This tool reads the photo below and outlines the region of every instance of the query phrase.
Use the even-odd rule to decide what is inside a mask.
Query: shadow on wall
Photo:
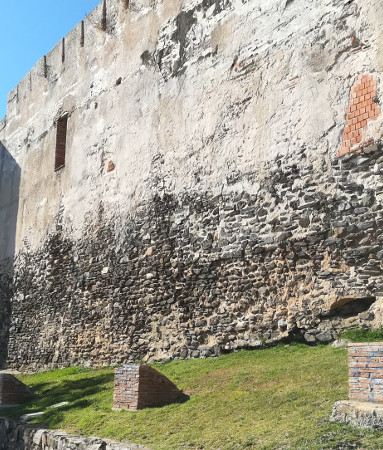
[[[12,278],[13,276],[13,263],[15,252],[16,231],[19,199],[19,192],[21,169],[15,160],[0,140],[0,369],[4,367],[7,357],[8,339],[11,309],[10,304]]]

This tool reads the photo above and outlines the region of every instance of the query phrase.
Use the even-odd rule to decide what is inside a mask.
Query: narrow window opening
[[[44,77],[47,78],[48,78],[48,72],[47,57],[48,56],[44,55],[43,60],[43,67]]]
[[[62,41],[62,55],[61,60],[62,58],[62,64],[66,63],[65,62],[65,38],[63,38]]]
[[[68,115],[66,114],[58,119],[57,124],[56,146],[55,157],[55,172],[65,167],[66,140],[67,136],[67,131]]]
[[[107,29],[107,5],[106,0],[103,1],[102,10],[101,27],[103,31],[106,31]]]
[[[83,47],[84,47],[85,43],[85,24],[83,20],[81,23],[80,40],[80,46]]]

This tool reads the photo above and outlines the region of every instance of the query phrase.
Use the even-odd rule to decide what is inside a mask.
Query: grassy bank
[[[292,345],[257,351],[244,351],[215,359],[174,362],[157,367],[192,397],[186,403],[132,413],[112,411],[113,370],[68,369],[22,377],[23,381],[32,387],[38,397],[34,402],[16,410],[0,411],[0,414],[17,416],[22,413],[40,411],[55,403],[68,401],[69,405],[59,410],[50,410],[39,422],[51,428],[60,428],[71,432],[122,440],[128,440],[146,445],[154,450],[180,450],[293,449],[374,449],[383,448],[383,433],[362,430],[355,430],[349,427],[330,423],[328,420],[334,401],[347,398],[347,381],[346,350],[323,346],[315,347]]]
[[[356,329],[351,329],[346,331],[342,333],[341,338],[347,340],[351,342],[383,342],[383,330],[382,328],[374,330],[371,330],[359,328],[354,328]]]

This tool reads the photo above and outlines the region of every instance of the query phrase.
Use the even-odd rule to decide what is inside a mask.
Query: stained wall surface
[[[383,215],[381,173],[383,165],[381,142],[383,120],[380,107],[383,63],[383,33],[379,19],[383,6],[380,1],[304,0],[131,0],[128,7],[122,0],[106,0],[33,68],[9,96],[7,117],[0,124],[0,140],[20,168],[12,293],[8,297],[13,314],[7,330],[8,366],[27,369],[75,364],[114,364],[132,360],[207,356],[240,347],[258,347],[264,343],[300,337],[312,343],[332,340],[343,328],[363,323],[379,325],[383,284],[380,246]],[[63,114],[68,114],[66,162],[64,169],[54,172],[56,123]]]
[[[0,274],[0,367],[4,366],[7,358],[7,351],[9,335],[10,319],[11,312],[10,299],[12,294],[13,263],[15,255],[16,232],[19,200],[19,190],[21,170],[18,164],[7,149],[0,140],[0,245],[0,265],[1,269]]]

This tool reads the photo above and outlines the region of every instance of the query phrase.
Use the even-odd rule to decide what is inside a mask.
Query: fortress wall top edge
[[[51,94],[55,86],[68,71],[74,74],[76,70],[88,63],[92,56],[96,44],[101,44],[108,39],[116,39],[120,37],[122,28],[132,22],[139,20],[149,12],[153,10],[153,2],[146,0],[129,1],[123,0],[102,0],[97,7],[80,22],[46,54],[42,56],[25,76],[8,94],[6,114],[0,121],[0,131],[6,127],[10,120],[18,116],[23,111],[33,112],[33,107],[30,103],[31,93],[37,93],[45,96]]]

